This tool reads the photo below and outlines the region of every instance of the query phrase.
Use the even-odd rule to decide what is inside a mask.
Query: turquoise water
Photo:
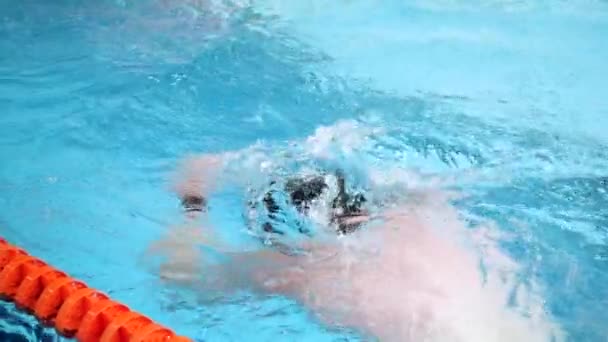
[[[472,2],[444,1],[410,2],[345,1],[326,6],[320,1],[208,1],[56,1],[52,2],[0,0],[0,235],[181,333],[202,340],[272,339],[330,341],[360,339],[356,331],[332,328],[317,321],[305,308],[288,298],[245,295],[201,304],[179,290],[163,286],[142,263],[142,252],[180,216],[178,203],[168,187],[177,162],[187,154],[245,149],[254,144],[290,151],[288,141],[303,141],[322,125],[333,125],[341,119],[354,119],[386,129],[375,147],[355,152],[356,159],[371,165],[400,165],[450,182],[450,187],[469,195],[455,203],[472,220],[490,220],[514,237],[501,242],[502,249],[520,264],[519,281],[538,280],[547,310],[573,341],[607,341],[608,297],[608,138],[608,99],[604,92],[608,71],[608,3],[600,1],[540,2],[533,4],[512,1]],[[238,196],[227,195],[218,203],[218,221],[237,237],[242,221],[230,213],[241,208]],[[26,324],[15,318],[4,331]]]

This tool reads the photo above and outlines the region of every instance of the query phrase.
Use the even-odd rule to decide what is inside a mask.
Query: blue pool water
[[[179,218],[180,210],[169,183],[177,164],[186,154],[240,150],[260,142],[269,149],[289,149],[287,141],[303,141],[317,129],[350,118],[386,129],[376,147],[353,152],[356,159],[370,165],[398,165],[450,181],[451,186],[468,196],[453,203],[474,222],[483,218],[513,236],[501,242],[501,249],[519,264],[518,279],[523,283],[538,281],[545,309],[573,341],[607,341],[608,337],[608,165],[608,101],[604,88],[608,74],[608,4],[604,1],[542,1],[532,4],[514,1],[390,1],[354,0],[328,5],[321,1],[129,1],[0,1],[0,235],[180,333],[202,340],[357,340],[364,337],[356,330],[332,328],[318,321],[304,307],[288,298],[243,295],[202,304],[176,289],[162,285],[141,259],[145,249]],[[29,341],[57,339],[3,303],[0,309],[2,334],[29,336]],[[239,207],[239,198],[227,196],[217,218],[237,238],[242,221],[229,212]]]

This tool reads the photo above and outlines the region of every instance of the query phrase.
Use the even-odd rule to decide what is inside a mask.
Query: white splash
[[[314,134],[306,139],[304,146],[306,151],[313,156],[317,158],[328,159],[333,157],[335,158],[338,154],[346,156],[350,155],[365,143],[369,138],[375,134],[381,133],[381,128],[377,127],[371,127],[355,120],[343,120],[329,126],[321,126],[315,130]]]

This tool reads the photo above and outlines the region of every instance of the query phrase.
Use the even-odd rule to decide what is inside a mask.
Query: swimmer
[[[505,300],[512,296],[511,280],[517,277],[517,268],[491,241],[481,240],[489,267],[480,273],[480,259],[459,240],[470,232],[460,221],[458,213],[449,203],[449,196],[427,191],[413,202],[404,197],[391,199],[392,208],[378,214],[379,222],[368,222],[365,197],[361,194],[348,192],[343,174],[337,171],[335,185],[322,175],[290,178],[262,193],[259,205],[266,208],[264,222],[270,224],[269,234],[280,235],[278,223],[282,210],[291,209],[305,215],[333,184],[337,190],[331,205],[330,222],[337,234],[325,239],[309,238],[300,245],[304,253],[286,254],[279,248],[261,248],[254,250],[232,249],[213,236],[213,229],[207,225],[197,225],[171,230],[168,236],[155,245],[156,251],[164,253],[168,260],[159,271],[163,280],[189,287],[203,298],[216,290],[223,294],[246,289],[261,293],[281,294],[297,300],[308,308],[327,324],[356,328],[383,341],[465,341],[469,342],[546,341],[562,341],[559,329],[543,314],[542,301],[524,289],[518,289],[518,300],[528,298],[535,316],[531,318],[508,307]],[[204,157],[189,163],[190,169],[177,187],[183,207],[189,217],[204,216],[208,208],[209,191],[216,182],[220,164],[216,157]],[[201,245],[220,252],[225,258],[221,263],[210,263]],[[283,208],[280,194],[286,196],[288,206]],[[364,222],[371,229],[359,229]]]

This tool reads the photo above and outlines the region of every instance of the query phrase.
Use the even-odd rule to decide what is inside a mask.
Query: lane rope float
[[[84,342],[193,342],[189,338],[176,335],[173,331],[130,309],[125,305],[113,300],[103,293],[89,287],[85,283],[75,279],[41,260],[30,255],[24,250],[10,244],[0,236],[0,299],[13,302],[18,309],[33,315],[39,319],[42,324],[53,326],[59,334]]]

